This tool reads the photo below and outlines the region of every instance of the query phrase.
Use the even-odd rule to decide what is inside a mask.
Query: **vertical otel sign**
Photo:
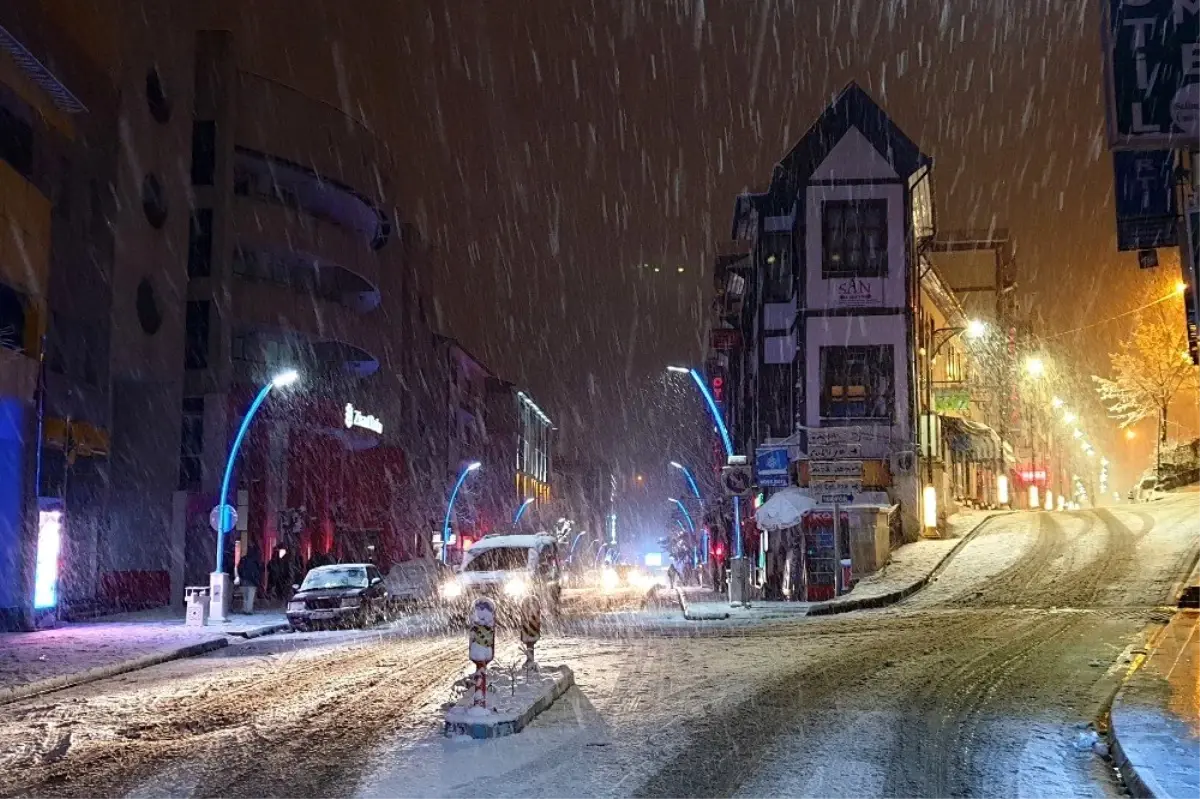
[[[1107,0],[1104,5],[1103,33],[1105,50],[1109,141],[1114,149],[1167,149],[1194,145],[1200,134],[1200,0]]]

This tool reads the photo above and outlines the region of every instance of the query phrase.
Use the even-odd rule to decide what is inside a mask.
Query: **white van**
[[[1159,482],[1156,476],[1143,477],[1143,478],[1136,487],[1135,492],[1134,501],[1139,502],[1149,502],[1163,498],[1167,494],[1159,489]]]
[[[480,596],[492,597],[500,604],[507,606],[516,604],[532,593],[540,598],[543,610],[556,614],[561,602],[562,572],[558,542],[553,536],[543,534],[487,536],[475,543],[465,555],[463,563],[454,580],[443,584],[441,592],[443,600],[468,605]]]

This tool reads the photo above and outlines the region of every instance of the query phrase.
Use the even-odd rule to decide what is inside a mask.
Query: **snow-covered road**
[[[771,795],[816,796],[1104,796],[1116,792],[1104,762],[1075,743],[1119,679],[1121,661],[1160,611],[1200,543],[1199,497],[1193,494],[1150,505],[1071,513],[1019,513],[995,519],[961,550],[927,589],[889,609],[666,636],[638,627],[626,637],[547,636],[538,660],[569,663],[579,685],[519,736],[488,742],[454,742],[438,737],[438,706],[448,699],[448,675],[466,666],[461,637],[406,637],[382,632],[259,639],[218,652],[0,708],[0,794],[60,795],[673,796]]]

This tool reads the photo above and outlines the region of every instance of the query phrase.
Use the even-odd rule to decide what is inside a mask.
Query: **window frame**
[[[896,411],[895,345],[891,344],[864,344],[860,345],[832,345],[819,347],[818,379],[819,383],[818,406],[820,418],[826,420],[894,423]],[[862,402],[863,413],[834,413],[835,403],[833,396],[834,384],[830,375],[831,361],[835,356],[847,359],[841,367],[847,371],[854,366],[848,359],[856,355],[864,361],[867,372],[863,380],[868,383]],[[876,389],[881,377],[886,378],[888,387],[882,399],[886,407],[886,414],[871,413],[867,409],[878,402]],[[844,391],[848,386],[858,384],[846,383],[841,386]]]
[[[853,278],[886,278],[889,273],[889,255],[888,250],[889,228],[888,212],[889,202],[886,197],[869,197],[853,199],[831,199],[822,201],[821,216],[822,247],[821,260],[821,279],[834,280]],[[879,211],[877,232],[880,242],[877,257],[869,263],[866,231],[870,228],[863,224],[864,215],[874,211]],[[855,249],[848,246],[852,230],[847,222],[854,220],[853,236],[857,238],[857,250],[862,253],[863,264],[850,266],[850,259],[846,256]],[[842,212],[840,242],[835,246],[835,234],[831,227],[831,213]],[[833,259],[834,254],[840,254],[838,261]],[[853,210],[853,217],[845,215]]]

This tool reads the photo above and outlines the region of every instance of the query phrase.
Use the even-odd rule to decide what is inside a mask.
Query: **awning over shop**
[[[785,529],[799,525],[805,513],[817,506],[816,502],[797,487],[789,486],[772,495],[755,513],[755,519],[758,527],[763,530],[772,531]]]
[[[956,455],[956,459],[969,462],[984,462],[999,461],[1001,454],[1002,443],[998,434],[987,425],[972,420],[955,417],[942,416],[942,423],[951,451]]]

